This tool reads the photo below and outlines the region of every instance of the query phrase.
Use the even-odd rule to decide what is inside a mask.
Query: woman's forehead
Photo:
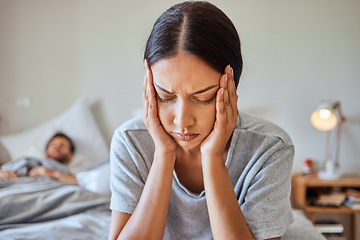
[[[160,60],[152,66],[152,70],[154,81],[154,83],[170,92],[174,93],[180,91],[184,91],[192,93],[202,90],[211,86],[219,84],[220,79],[221,75],[217,70],[211,67],[204,61],[192,55],[183,53],[184,54],[179,54],[174,57]]]

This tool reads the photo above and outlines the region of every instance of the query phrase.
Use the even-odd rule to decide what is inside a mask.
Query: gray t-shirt
[[[289,197],[290,193],[291,172],[294,153],[294,147],[289,136],[279,127],[271,123],[245,114],[240,112],[238,122],[234,129],[228,154],[226,164],[242,212],[253,235],[257,239],[264,239],[276,237],[283,235],[287,227],[293,220]],[[151,167],[154,154],[154,145],[151,137],[141,118],[136,118],[125,123],[115,131],[111,145],[111,188],[112,192],[110,208],[115,211],[131,214],[135,210]],[[172,188],[164,239],[213,239],[212,235],[206,202],[205,190],[199,194],[192,193],[181,184],[174,170]]]

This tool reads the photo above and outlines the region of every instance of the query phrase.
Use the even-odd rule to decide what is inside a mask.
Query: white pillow
[[[101,194],[109,196],[111,195],[110,186],[110,163],[111,162],[107,161],[103,163],[90,170],[77,173],[76,176],[79,185],[84,188],[90,191]]]
[[[71,107],[61,114],[53,119],[37,126],[19,133],[0,137],[1,142],[8,152],[12,160],[14,160],[22,156],[28,156],[43,157],[48,140],[57,132],[62,132],[71,138],[75,145],[75,155],[69,166],[72,172],[76,173],[90,164],[106,161],[109,157],[109,149],[96,123],[88,103],[85,97],[82,97],[71,106]]]

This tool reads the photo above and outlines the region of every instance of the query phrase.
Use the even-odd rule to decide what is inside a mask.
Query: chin
[[[179,140],[174,138],[174,139],[176,142],[181,148],[189,150],[193,149],[200,148],[201,144],[203,139],[201,139],[198,137],[200,139],[195,139],[191,141],[181,141]]]
[[[66,162],[66,159],[54,159],[57,161],[63,164],[67,163]]]
[[[68,160],[62,156],[49,156],[50,158],[56,160],[57,162],[64,163]]]

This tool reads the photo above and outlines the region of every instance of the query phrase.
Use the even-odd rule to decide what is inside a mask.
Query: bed
[[[22,177],[8,181],[0,181],[0,239],[107,239],[110,217],[109,203],[110,199],[109,177],[110,173],[109,156],[109,149],[96,123],[87,99],[84,95],[66,110],[57,116],[34,127],[18,133],[0,137],[1,147],[3,151],[0,157],[0,162],[17,163],[21,160],[30,160],[27,158],[36,158],[43,159],[44,149],[48,140],[57,132],[62,132],[69,136],[74,142],[76,147],[75,155],[69,166],[70,171],[76,175],[79,185],[67,185],[51,179]]]
[[[44,146],[49,138],[56,132],[60,131],[68,135],[74,140],[77,150],[69,168],[77,177],[79,185],[67,185],[51,179],[22,177],[8,181],[0,181],[0,239],[107,239],[111,213],[109,207],[110,197],[109,178],[110,172],[108,147],[104,140],[94,119],[88,102],[84,96],[77,101],[70,108],[55,118],[28,130],[15,134],[0,137],[1,147],[5,149],[12,162],[24,156],[43,157]],[[295,221],[288,229],[282,239],[299,240],[321,240],[325,239],[314,227],[301,211],[294,210]]]

